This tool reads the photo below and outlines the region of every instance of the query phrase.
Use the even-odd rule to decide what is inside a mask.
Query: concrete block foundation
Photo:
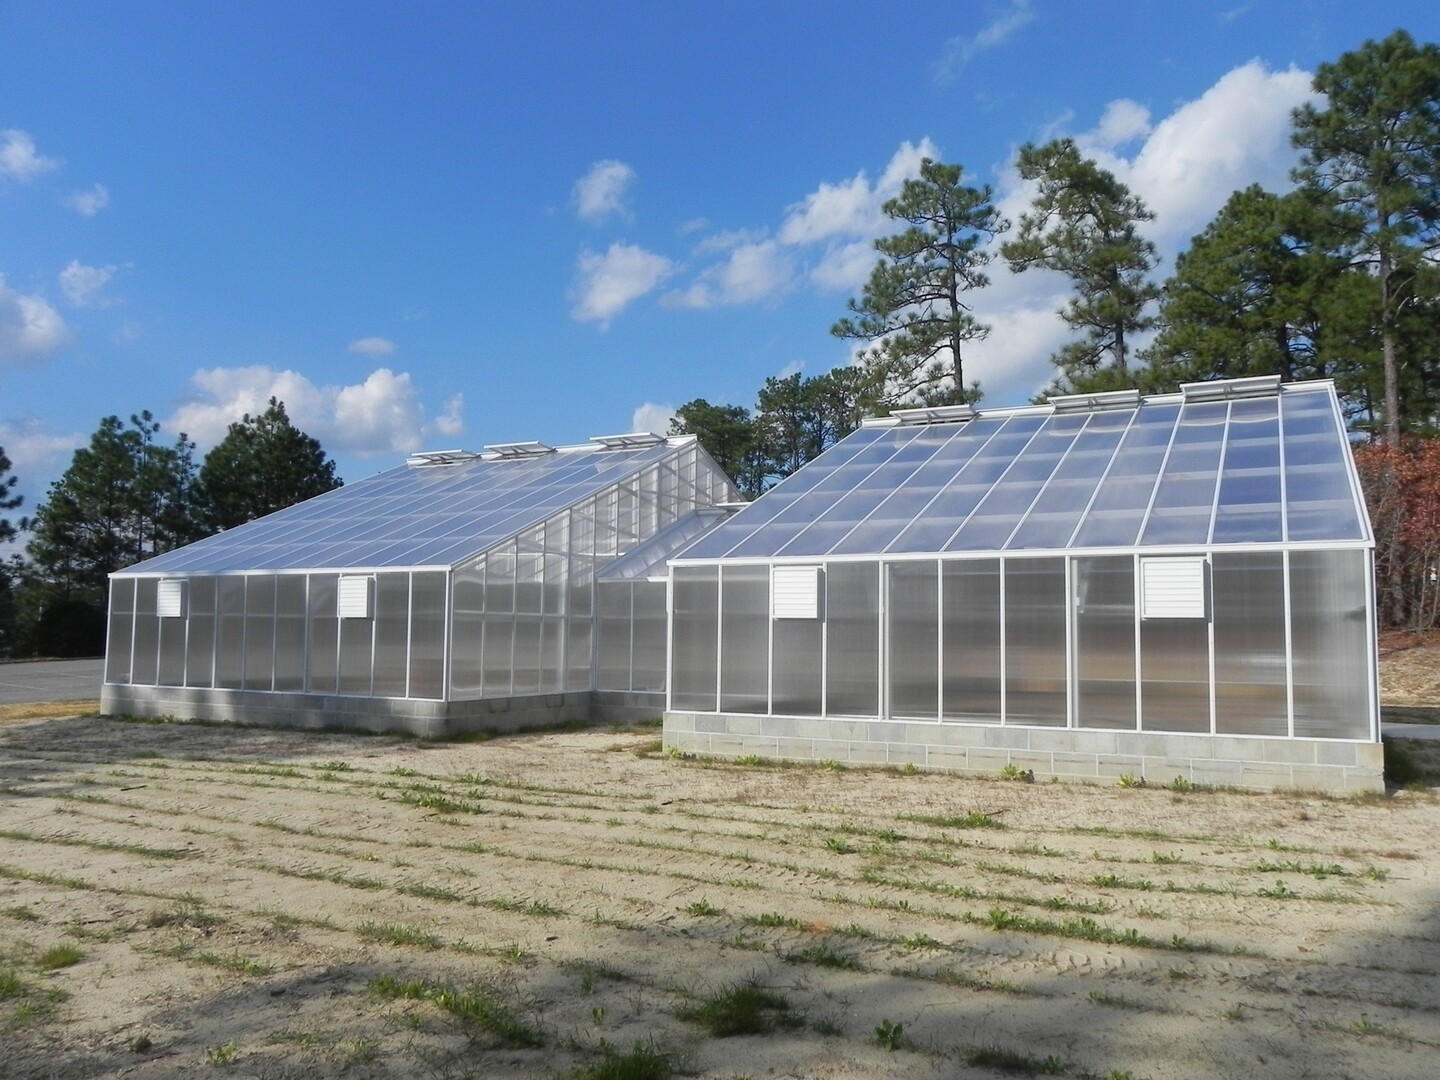
[[[949,723],[919,724],[913,721],[836,721],[827,733],[813,726],[829,723],[808,718],[673,712],[664,715],[663,734],[665,748],[708,756],[737,757],[751,754],[800,761],[832,760],[857,766],[902,765],[992,777],[1008,765],[1035,771],[1035,778],[1111,784],[1126,774],[1165,786],[1180,778],[1191,783],[1266,790],[1293,788],[1341,793],[1384,792],[1383,749],[1380,743],[1312,739],[1128,732]],[[801,730],[811,739],[790,737]]]
[[[101,694],[101,713],[107,715],[159,716],[279,728],[406,734],[420,738],[441,739],[482,732],[502,734],[558,725],[632,722],[660,717],[664,707],[664,693],[583,691],[461,701],[351,697],[335,695],[104,684]]]

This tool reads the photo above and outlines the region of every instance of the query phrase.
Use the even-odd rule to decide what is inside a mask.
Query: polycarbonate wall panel
[[[943,719],[998,723],[1001,716],[1002,666],[1001,629],[1002,623],[1000,562],[997,558],[941,562],[943,602]]]
[[[108,683],[125,684],[131,682],[131,660],[132,654],[136,579],[117,578],[110,581],[110,591],[105,678]]]
[[[722,571],[721,586],[722,621],[721,632],[720,709],[725,712],[764,713],[768,709],[769,675],[770,570],[768,566],[726,566]]]
[[[665,606],[666,588],[663,582],[640,581],[633,584],[633,636],[634,646],[630,689],[639,692],[659,692],[665,689],[666,648],[666,611]]]
[[[245,578],[245,633],[243,687],[248,690],[270,691],[273,687],[275,612],[275,577],[271,575],[256,575]]]
[[[540,693],[544,689],[541,682],[542,634],[542,621],[539,616],[516,614],[515,619],[513,663],[511,693],[516,696]]]
[[[506,613],[488,611],[484,614],[482,655],[483,675],[483,697],[510,696],[514,663],[514,616]]]
[[[376,575],[374,631],[374,663],[372,695],[382,697],[404,697],[407,693],[410,574],[381,573]]]
[[[218,640],[216,650],[215,685],[220,688],[241,689],[245,660],[245,620],[246,582],[244,576],[226,575],[218,578],[216,604],[218,627]]]
[[[1061,558],[1007,559],[1004,568],[1005,656],[1005,719],[1007,723],[1050,726],[1065,726],[1068,712],[1067,675],[1067,597],[1065,560]]]
[[[717,661],[719,598],[718,570],[713,567],[698,568],[677,568],[673,571],[671,673],[671,699],[673,708],[685,710],[715,711],[717,701]]]
[[[194,577],[187,580],[187,628],[185,678],[184,686],[208,689],[213,686],[215,655],[215,625],[216,581],[213,577]]]
[[[187,639],[187,618],[184,614],[186,607],[182,600],[181,616],[158,617],[159,647],[157,685],[180,686],[185,685],[185,674]]]
[[[299,692],[305,689],[306,620],[307,604],[307,579],[305,575],[286,574],[275,577],[275,636],[273,689],[278,692]]]
[[[422,572],[412,574],[410,655],[409,662],[410,675],[408,697],[415,698],[439,699],[444,697],[445,614],[446,574],[442,572]]]
[[[632,646],[632,588],[629,582],[599,584],[596,589],[598,609],[597,629],[598,635],[598,660],[597,687],[604,690],[630,690]]]
[[[331,574],[309,575],[307,604],[309,628],[306,658],[308,691],[312,693],[335,693],[338,685],[339,620],[337,611],[338,599],[338,576]]]
[[[1291,605],[1294,694],[1294,733],[1297,737],[1364,739],[1370,735],[1370,661],[1373,645],[1367,620],[1366,579],[1371,571],[1365,550],[1291,551]]]
[[[1158,618],[1141,620],[1141,729],[1148,731],[1210,732],[1209,621],[1204,618]]]
[[[451,691],[454,698],[478,697],[482,689],[482,654],[484,615],[484,574],[482,561],[478,569],[473,566],[457,569],[453,575],[453,594],[451,620]]]
[[[933,720],[938,718],[940,693],[939,636],[940,565],[933,561],[895,563],[889,564],[886,601],[889,715]]]
[[[372,685],[372,654],[374,639],[375,621],[371,618],[343,618],[339,620],[340,636],[338,683],[338,694],[370,697]]]
[[[1135,575],[1133,556],[1076,558],[1073,568],[1075,597],[1076,725],[1083,728],[1134,729],[1136,725]]]
[[[1280,552],[1216,553],[1212,558],[1212,592],[1215,659],[1215,730],[1220,734],[1284,736],[1289,732],[1287,682],[1286,609],[1284,555]]]
[[[829,715],[879,716],[880,568],[877,563],[831,563],[825,572],[826,662],[826,710]]]
[[[824,619],[772,619],[772,714],[819,715],[822,710],[823,681],[822,677]]]
[[[159,619],[157,613],[157,580],[151,579],[138,579],[136,586],[131,681],[138,685],[155,685],[158,668],[159,638]]]

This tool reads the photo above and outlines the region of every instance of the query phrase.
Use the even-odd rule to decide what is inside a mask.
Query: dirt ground
[[[1389,634],[1381,639],[1381,702],[1388,706],[1440,707],[1440,636],[1432,635],[1421,637],[1405,634]]]
[[[655,728],[557,733],[458,744],[35,715],[0,722],[0,1075],[7,1077],[702,1077],[922,1078],[1060,1074],[1078,1077],[1433,1077],[1440,1040],[1440,804],[1428,789],[1369,798],[1087,787],[899,772],[723,765],[663,756]]]

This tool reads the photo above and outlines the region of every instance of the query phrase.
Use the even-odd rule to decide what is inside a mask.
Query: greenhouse
[[[1134,391],[1055,397],[1043,406],[975,411],[966,406],[907,410],[870,422],[691,545],[672,561],[671,675],[664,727],[666,745],[687,752],[953,769],[995,775],[1356,790],[1381,788],[1372,535],[1333,385],[1257,378],[1189,384],[1176,394],[1145,397]]]
[[[662,711],[665,673],[665,556],[719,522],[738,493],[694,438],[628,434],[558,448],[535,442],[415,455],[404,465],[112,574],[102,711],[111,714],[164,715],[273,725],[398,730],[428,736],[589,719],[655,717]]]

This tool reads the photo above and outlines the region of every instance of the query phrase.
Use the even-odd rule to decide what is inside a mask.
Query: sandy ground
[[[650,1077],[975,1077],[1036,1074],[1107,1077],[1433,1077],[1440,1040],[1440,805],[1430,790],[1366,799],[1067,786],[924,774],[709,764],[660,755],[656,729],[546,734],[461,744],[31,715],[0,722],[0,1075],[8,1077]],[[698,1021],[761,990],[769,994],[760,1032],[728,1036]]]
[[[1396,634],[1386,636],[1381,643],[1381,699],[1385,706],[1440,707],[1440,640]]]

